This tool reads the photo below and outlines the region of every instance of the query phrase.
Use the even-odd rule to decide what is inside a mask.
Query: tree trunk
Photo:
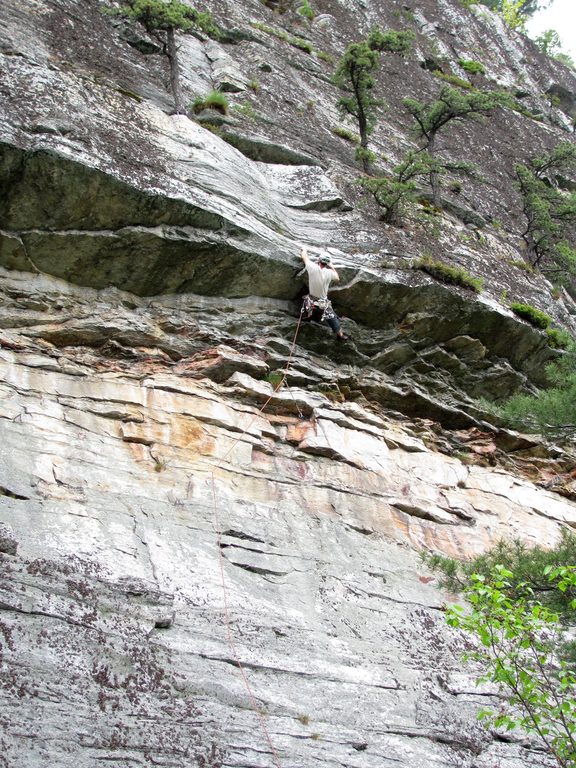
[[[440,189],[439,172],[436,170],[431,170],[429,175],[432,197],[432,203],[436,208],[440,208]],[[431,134],[427,149],[430,157],[434,158],[436,134]]]
[[[167,55],[169,60],[170,72],[170,83],[173,96],[176,114],[185,114],[186,112],[182,103],[182,95],[180,82],[178,54],[174,27],[167,30]]]
[[[360,146],[363,151],[362,158],[362,163],[364,172],[369,175],[371,171],[369,156],[368,141],[368,127],[365,115],[362,109],[359,109],[358,120],[360,139]]]

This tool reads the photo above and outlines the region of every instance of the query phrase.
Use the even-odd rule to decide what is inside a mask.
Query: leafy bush
[[[297,8],[296,13],[297,13],[310,21],[313,21],[315,17],[315,13],[313,9],[309,4],[308,0],[303,0],[303,3]]]
[[[546,367],[546,375],[549,386],[534,395],[516,395],[508,400],[498,411],[500,416],[506,419],[513,428],[536,431],[555,437],[571,435],[576,431],[576,344],[570,342],[557,360]]]
[[[567,280],[576,276],[576,251],[569,241],[572,235],[571,227],[576,221],[576,192],[565,193],[557,187],[557,174],[571,174],[576,167],[576,146],[571,142],[560,142],[552,151],[541,156],[532,157],[527,165],[519,164],[515,166],[517,185],[522,197],[522,209],[526,222],[522,236],[526,244],[530,263],[534,266],[554,273],[556,281]]]
[[[458,63],[460,67],[470,74],[485,74],[485,69],[483,65],[479,62],[471,60],[459,59]]]
[[[308,53],[313,53],[313,45],[303,38],[290,35],[284,30],[278,29],[259,22],[251,22],[253,27],[261,31],[274,36],[284,41],[293,46],[303,50]]]
[[[454,593],[462,593],[469,584],[472,574],[480,574],[487,579],[496,565],[503,565],[514,573],[514,578],[509,585],[508,594],[512,597],[522,592],[520,585],[528,585],[537,596],[539,600],[549,608],[576,618],[576,614],[570,607],[570,601],[576,597],[576,591],[561,593],[551,590],[548,581],[542,574],[547,566],[555,567],[576,564],[576,533],[562,528],[560,541],[554,548],[545,548],[538,545],[529,547],[519,539],[499,539],[493,547],[482,554],[466,560],[458,560],[436,554],[422,553],[421,558],[431,569],[439,575],[439,587]]]
[[[522,259],[506,259],[506,263],[509,265],[530,273],[534,273],[534,268],[528,263]]]
[[[423,256],[414,266],[415,269],[421,270],[429,274],[433,277],[445,283],[457,285],[464,288],[469,289],[477,293],[481,292],[483,285],[483,279],[474,277],[461,268],[451,266],[440,261],[436,261],[428,256]]]
[[[381,52],[395,53],[404,56],[411,48],[416,36],[413,31],[381,30],[376,26],[371,29],[367,39],[367,43],[371,49]]]
[[[399,225],[405,208],[416,199],[417,190],[415,179],[429,174],[437,165],[432,157],[426,152],[408,152],[408,153],[402,162],[393,169],[393,175],[375,178],[365,178],[360,181],[361,185],[372,193],[376,202],[384,209],[381,219],[390,224]]]
[[[343,139],[352,143],[357,144],[360,142],[360,137],[355,133],[349,129],[341,126],[336,125],[331,128],[332,132],[337,136]]]
[[[465,613],[460,605],[447,609],[446,620],[450,626],[465,631],[468,642],[471,633],[477,639],[476,647],[463,658],[482,664],[483,672],[476,681],[495,683],[507,701],[507,706],[481,710],[478,716],[490,726],[510,731],[519,728],[538,737],[545,751],[554,758],[560,768],[574,768],[576,764],[576,676],[570,663],[557,655],[564,634],[558,614],[551,611],[535,598],[533,590],[526,584],[520,586],[519,594],[510,594],[511,583],[518,580],[515,574],[498,563],[487,577],[482,574],[472,574],[465,592],[472,609]],[[570,566],[546,567],[541,577],[548,581],[549,589],[573,596],[576,585],[576,567]],[[569,606],[576,609],[576,600],[572,599]]]
[[[547,328],[546,331],[548,338],[548,343],[550,347],[557,349],[567,349],[574,341],[573,337],[568,332],[561,329]]]
[[[454,86],[469,90],[473,88],[472,84],[467,80],[462,79],[455,75],[451,74],[446,74],[439,70],[434,70],[433,73],[436,77]]]
[[[225,115],[228,112],[229,104],[228,100],[224,93],[217,90],[213,90],[204,96],[199,96],[191,103],[191,109],[194,114],[198,114],[205,109],[212,109]]]
[[[545,329],[551,324],[552,320],[547,314],[530,305],[516,302],[513,302],[510,306],[513,312],[533,325],[538,328]]]

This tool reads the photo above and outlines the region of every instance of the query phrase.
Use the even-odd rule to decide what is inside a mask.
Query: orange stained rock
[[[310,432],[316,433],[314,422],[310,421],[299,421],[288,425],[286,440],[291,443],[300,443],[307,438]]]

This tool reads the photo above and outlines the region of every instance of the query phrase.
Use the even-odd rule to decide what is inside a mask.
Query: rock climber
[[[331,258],[327,253],[323,253],[316,262],[310,259],[306,248],[302,247],[300,257],[304,263],[308,276],[309,293],[303,297],[302,318],[306,321],[313,321],[328,324],[338,339],[343,340],[349,338],[342,332],[340,320],[334,311],[331,302],[328,298],[328,289],[332,282],[340,281],[339,275],[332,265]]]

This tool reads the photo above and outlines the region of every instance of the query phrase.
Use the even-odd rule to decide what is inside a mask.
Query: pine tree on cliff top
[[[339,99],[338,106],[342,113],[350,115],[356,119],[360,136],[360,145],[356,153],[356,159],[362,162],[364,171],[369,174],[372,155],[369,149],[369,137],[375,126],[378,107],[384,103],[374,97],[373,92],[376,83],[373,76],[377,69],[381,51],[404,55],[410,48],[415,35],[411,32],[388,30],[383,32],[375,26],[365,41],[350,44],[339,62],[333,77],[334,83],[350,94]]]
[[[148,33],[160,42],[163,52],[168,58],[170,69],[170,84],[177,114],[184,114],[180,81],[178,49],[176,41],[176,32],[187,32],[193,29],[198,30],[213,38],[218,39],[220,32],[219,28],[215,25],[209,13],[199,11],[177,0],[129,0],[119,6],[116,13],[125,18],[135,20],[142,24]]]

